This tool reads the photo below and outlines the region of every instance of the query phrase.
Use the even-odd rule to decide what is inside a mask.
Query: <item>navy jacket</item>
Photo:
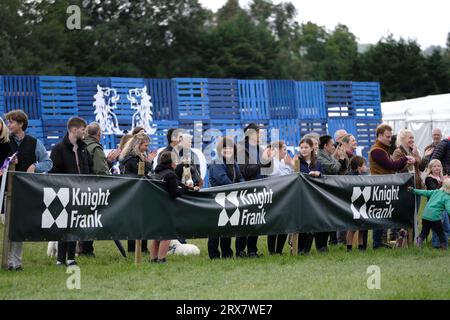
[[[312,171],[318,171],[322,173],[323,173],[322,168],[319,161],[317,159],[316,161],[316,165],[314,166],[310,164],[310,165],[304,160],[301,157],[300,159],[300,172],[303,173],[308,174]]]
[[[241,173],[238,164],[228,164],[215,160],[208,168],[209,180],[210,186],[219,186],[226,185],[234,183],[243,182],[244,180]]]

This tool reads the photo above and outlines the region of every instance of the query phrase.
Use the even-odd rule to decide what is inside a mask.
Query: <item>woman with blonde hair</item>
[[[427,190],[433,190],[440,189],[445,178],[447,177],[443,175],[443,167],[441,163],[438,159],[434,159],[429,162],[426,172],[426,176],[425,183]],[[447,240],[450,235],[450,222],[449,215],[444,212],[441,220],[443,227],[444,231],[446,234]],[[437,233],[433,231],[432,234],[432,246],[435,248],[440,248],[440,244],[439,239]]]
[[[130,138],[130,140],[126,143],[121,152],[119,157],[121,173],[128,176],[138,177],[139,165],[140,161],[144,163],[144,175],[146,176],[151,173],[153,166],[153,160],[156,155],[156,151],[147,155],[148,147],[150,143],[150,139],[144,132],[140,132]],[[135,252],[135,240],[128,240],[128,252]],[[142,252],[148,252],[147,240],[142,240]]]
[[[119,157],[120,164],[123,171],[122,173],[126,175],[134,176],[138,175],[139,162],[144,162],[145,165],[144,170],[144,175],[148,176],[147,175],[151,173],[153,165],[153,160],[156,156],[156,152],[152,152],[147,155],[147,151],[150,143],[150,139],[144,132],[140,132],[132,137],[126,144]]]
[[[9,141],[9,131],[6,125],[3,120],[3,119],[0,118],[0,168],[3,164],[3,163],[7,157],[11,155],[11,149]],[[0,170],[0,175],[1,177],[2,173]]]
[[[397,147],[392,156],[394,161],[395,161],[406,156],[410,156],[414,157],[415,161],[407,165],[402,169],[398,172],[409,172],[415,174],[415,187],[418,189],[424,189],[424,185],[421,176],[420,172],[425,170],[426,164],[422,159],[416,147],[414,135],[412,131],[408,129],[402,129],[398,134],[396,143]]]

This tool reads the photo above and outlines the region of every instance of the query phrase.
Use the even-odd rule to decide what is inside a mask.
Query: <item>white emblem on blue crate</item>
[[[154,134],[157,128],[152,126],[153,119],[152,114],[153,116],[152,109],[153,105],[151,101],[151,96],[147,92],[147,85],[141,88],[130,89],[127,97],[131,104],[131,109],[136,110],[132,117],[132,126],[131,131],[133,131],[135,127],[142,127],[147,134]]]
[[[123,131],[120,130],[117,117],[113,111],[113,110],[117,108],[117,101],[121,98],[117,93],[116,89],[104,87],[97,85],[97,93],[93,96],[95,100],[93,104],[95,108],[94,115],[95,113],[95,119],[99,124],[102,130],[103,134],[107,135],[112,134],[123,134]]]

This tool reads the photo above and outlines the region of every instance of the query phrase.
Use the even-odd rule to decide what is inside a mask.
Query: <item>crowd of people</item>
[[[300,172],[317,178],[323,175],[379,175],[409,172],[415,174],[415,188],[410,191],[417,195],[417,205],[422,195],[429,198],[422,220],[423,230],[417,238],[417,244],[421,246],[429,231],[433,230],[432,247],[446,249],[450,232],[449,218],[450,208],[450,137],[444,140],[440,129],[433,129],[432,142],[422,153],[417,149],[412,130],[403,129],[395,136],[390,125],[382,124],[376,128],[376,141],[368,153],[368,160],[355,154],[357,147],[356,137],[342,129],[335,132],[333,137],[328,135],[320,136],[315,133],[306,134],[300,142],[298,155],[291,156],[284,141],[273,141],[266,146],[262,144],[262,130],[257,124],[251,123],[244,128],[245,142],[238,145],[232,137],[223,137],[216,141],[216,159],[208,165],[209,186],[219,186],[294,173],[297,162]],[[71,117],[67,123],[67,132],[62,141],[55,145],[49,156],[41,141],[27,134],[28,116],[21,110],[15,110],[6,114],[6,124],[0,117],[0,164],[9,156],[17,152],[14,162],[16,171],[35,173],[52,173],[109,175],[114,173],[115,164],[119,164],[120,174],[134,177],[143,176],[164,181],[171,198],[182,196],[188,190],[197,191],[205,185],[200,172],[199,162],[191,147],[193,137],[183,130],[174,128],[167,131],[167,147],[158,154],[156,150],[149,150],[150,139],[140,127],[122,137],[119,146],[106,155],[101,142],[102,133],[98,122],[88,124],[80,117]],[[261,257],[258,247],[258,236],[238,236],[235,241],[235,253],[230,237],[208,238],[208,254],[211,259],[238,257]],[[346,244],[348,252],[352,250],[355,230],[338,230],[334,232],[300,233],[298,237],[298,254],[308,254],[314,240],[317,251],[325,253],[330,245]],[[76,265],[76,255],[94,256],[93,241],[59,241],[56,265]],[[149,253],[151,262],[165,264],[171,238],[159,241],[152,241],[150,246],[143,239],[141,250]],[[23,246],[21,242],[11,242],[8,263],[10,270],[21,270]],[[282,254],[288,238],[287,233],[267,236],[268,254]],[[373,231],[373,248],[389,247],[388,232],[382,229]],[[368,241],[368,230],[358,230],[358,250],[366,250]],[[390,230],[389,235],[393,241],[399,236],[401,230]],[[128,240],[128,252],[135,252],[135,241]],[[185,239],[177,239],[183,243]]]

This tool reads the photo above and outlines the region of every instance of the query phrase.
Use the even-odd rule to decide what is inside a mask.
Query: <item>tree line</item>
[[[383,101],[387,101],[450,92],[450,32],[446,48],[436,47],[431,54],[425,56],[416,40],[404,39],[396,40],[393,35],[387,35],[363,52],[359,52],[356,37],[345,25],[337,25],[333,31],[312,22],[302,23],[296,21],[302,10],[289,2],[275,4],[268,0],[253,0],[247,8],[242,8],[237,0],[229,0],[216,13],[206,9],[196,0],[79,0],[75,1],[55,0],[1,0],[0,5],[0,74],[146,77],[155,78],[192,77],[253,79],[292,79],[300,81],[377,81],[381,83]],[[80,29],[71,30],[65,25],[69,16],[66,9],[70,5],[77,5],[80,9]]]

